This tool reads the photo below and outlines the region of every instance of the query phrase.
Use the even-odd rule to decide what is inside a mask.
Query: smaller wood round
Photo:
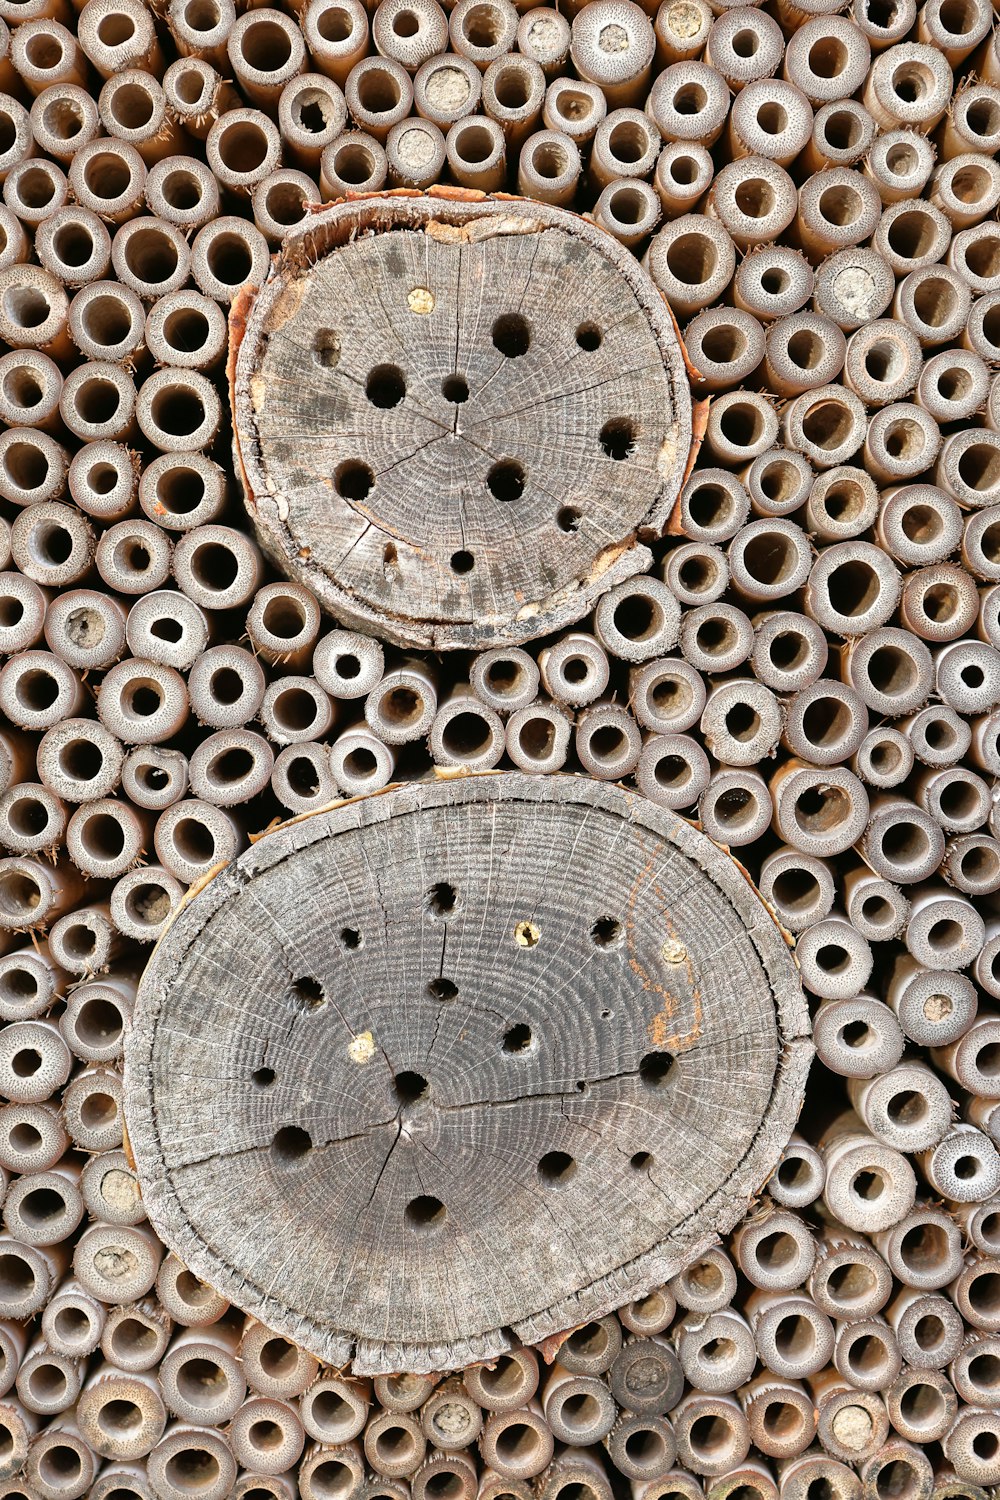
[[[146,1209],[152,1224],[185,1264],[241,1308],[335,1366],[353,1359],[358,1373],[451,1368],[495,1356],[519,1341],[532,1344],[632,1300],[670,1277],[740,1217],[777,1162],[797,1119],[812,1051],[807,1011],[790,948],[739,866],[690,825],[630,792],[573,775],[533,778],[505,773],[399,787],[284,826],[258,842],[184,907],[157,948],[143,978],[127,1043],[125,1113]]]
[[[233,408],[235,441],[249,510],[265,548],[286,574],[306,584],[339,619],[400,645],[442,649],[521,643],[580,619],[603,591],[652,562],[641,540],[660,535],[680,487],[691,443],[691,404],[683,357],[669,312],[643,267],[607,233],[566,210],[521,200],[401,194],[341,202],[291,233],[253,305],[234,314]]]

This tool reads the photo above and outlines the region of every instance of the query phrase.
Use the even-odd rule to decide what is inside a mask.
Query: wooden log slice
[[[452,1368],[545,1338],[646,1293],[735,1223],[777,1162],[799,1112],[812,1046],[796,965],[784,938],[739,866],[689,824],[631,792],[571,775],[534,778],[505,773],[398,787],[289,824],[260,840],[183,907],[155,952],[142,981],[126,1055],[126,1119],[149,1219],[189,1268],[266,1324],[337,1366],[353,1357],[360,1373]]]
[[[639,538],[660,535],[682,481],[691,441],[691,403],[682,355],[668,308],[642,267],[605,232],[565,210],[513,199],[464,201],[404,194],[340,203],[291,233],[245,323],[239,313],[232,393],[236,442],[250,511],[267,551],[287,574],[308,585],[337,618],[398,644],[443,649],[523,642],[580,619],[607,588],[651,563]]]

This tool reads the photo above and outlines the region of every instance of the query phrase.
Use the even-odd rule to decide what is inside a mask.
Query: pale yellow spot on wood
[[[425,315],[433,311],[435,304],[435,299],[433,293],[428,288],[418,287],[413,289],[408,293],[407,300],[410,311],[416,314]]]
[[[375,1043],[371,1032],[364,1032],[354,1037],[348,1048],[350,1059],[360,1065],[367,1064],[375,1054]]]

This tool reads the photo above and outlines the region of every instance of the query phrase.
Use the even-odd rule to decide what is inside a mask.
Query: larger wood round
[[[250,312],[234,369],[234,427],[249,507],[266,548],[288,574],[308,584],[336,616],[399,644],[448,649],[524,641],[583,617],[601,592],[652,561],[640,537],[659,535],[679,489],[691,442],[690,399],[682,356],[667,307],[645,272],[609,235],[567,211],[517,200],[471,201],[407,195],[341,203],[291,236]]]
[[[790,949],[740,867],[688,824],[634,794],[580,777],[500,774],[400,787],[285,826],[259,841],[185,906],[156,950],[142,982],[126,1056],[126,1118],[147,1212],[156,1229],[191,1269],[261,1321],[336,1365],[353,1356],[358,1372],[448,1368],[495,1355],[516,1340],[535,1342],[633,1298],[669,1276],[739,1217],[776,1163],[800,1108],[811,1049],[807,1013]]]

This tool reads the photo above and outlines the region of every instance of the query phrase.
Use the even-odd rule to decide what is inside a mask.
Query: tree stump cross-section
[[[776,1164],[798,1115],[813,1047],[796,965],[783,936],[737,863],[688,824],[631,792],[576,776],[531,778],[505,773],[402,786],[292,823],[261,839],[183,907],[155,951],[142,981],[126,1054],[126,1120],[149,1220],[183,1262],[240,1307],[325,1360],[367,1373],[459,1367],[576,1326],[659,1285],[737,1221]]]
[[[308,585],[337,618],[400,645],[440,649],[523,642],[582,618],[604,590],[652,562],[641,538],[659,536],[679,491],[691,443],[691,402],[682,354],[668,310],[645,270],[606,233],[568,211],[519,200],[457,201],[402,194],[341,203],[290,234],[249,314],[240,313],[232,393],[234,429],[248,506],[265,549],[287,574]]]

